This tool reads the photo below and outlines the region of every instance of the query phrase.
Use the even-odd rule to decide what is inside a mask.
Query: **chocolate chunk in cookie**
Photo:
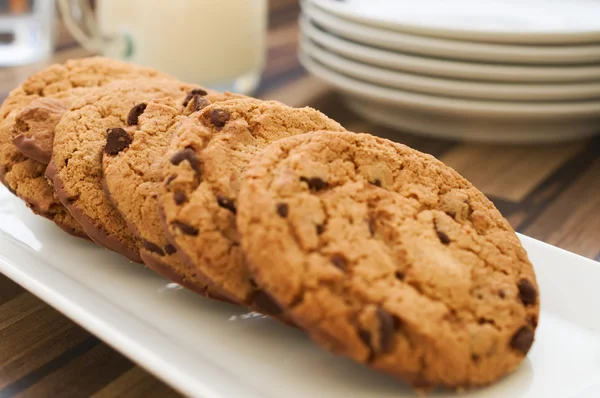
[[[109,155],[116,155],[126,148],[130,145],[132,141],[130,136],[124,129],[120,128],[108,128],[107,131],[106,145],[105,146],[104,152]]]
[[[127,123],[129,126],[136,125],[138,124],[139,116],[143,113],[147,106],[148,105],[144,103],[140,103],[140,104],[135,105],[130,111],[127,118]]]

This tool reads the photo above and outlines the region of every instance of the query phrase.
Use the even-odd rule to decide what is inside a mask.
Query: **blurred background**
[[[313,106],[338,121],[351,131],[372,133],[429,152],[457,170],[488,195],[517,231],[600,262],[600,108],[600,1],[428,0],[125,0],[0,0],[0,96],[2,100],[31,74],[53,63],[98,54],[153,66],[190,82],[281,101],[292,106]],[[19,305],[0,307],[0,318],[0,389],[10,396],[63,396],[126,397],[177,396],[171,389],[12,282],[5,280],[0,295],[0,305],[11,300]],[[1,324],[8,310],[19,314],[14,324]]]

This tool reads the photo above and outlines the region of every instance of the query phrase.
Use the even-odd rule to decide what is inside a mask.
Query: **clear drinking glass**
[[[65,24],[80,43],[92,51],[108,56],[156,68],[187,82],[199,84],[217,89],[249,94],[257,87],[264,64],[266,55],[267,0],[95,0],[95,11],[88,0],[58,0]]]
[[[0,0],[0,66],[13,66],[36,62],[51,56],[54,46],[55,34],[55,5],[54,0]]]

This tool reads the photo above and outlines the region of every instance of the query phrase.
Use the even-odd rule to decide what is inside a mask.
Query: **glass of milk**
[[[267,0],[97,0],[93,11],[90,0],[58,0],[65,24],[76,39],[86,48],[106,56],[120,59],[155,68],[172,75],[186,82],[199,84],[219,90],[250,94],[258,85],[266,56]]]
[[[53,0],[0,0],[0,67],[15,66],[39,61],[49,57],[54,49],[55,29],[55,5]]]

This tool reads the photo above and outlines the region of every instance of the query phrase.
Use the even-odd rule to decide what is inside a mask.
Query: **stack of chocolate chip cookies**
[[[158,71],[96,56],[55,65],[35,74],[10,94],[0,109],[0,180],[35,212],[75,236],[90,239],[206,297],[242,305],[298,327],[324,348],[405,380],[417,388],[426,389],[439,385],[457,389],[487,385],[517,368],[532,345],[539,315],[539,296],[534,270],[514,231],[489,200],[459,174],[431,156],[381,138],[346,131],[340,124],[312,108],[293,108],[280,103],[214,91],[179,81]]]

